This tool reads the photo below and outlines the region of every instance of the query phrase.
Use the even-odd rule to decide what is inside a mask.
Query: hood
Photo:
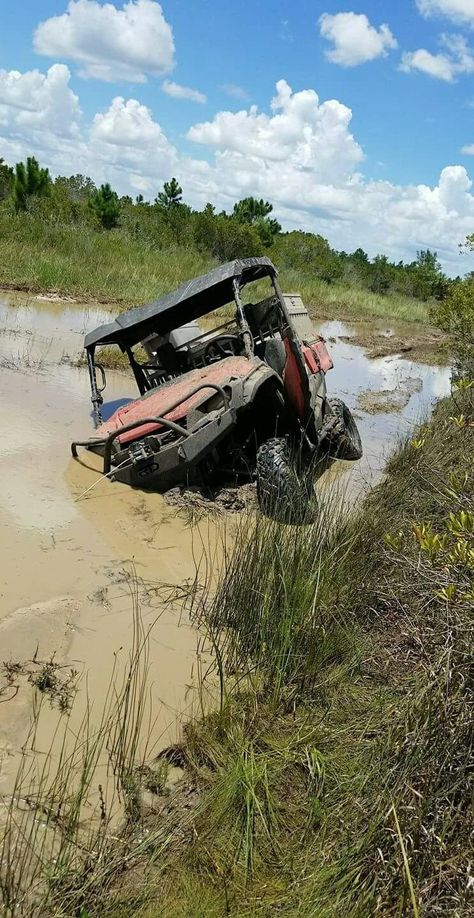
[[[230,384],[235,380],[248,378],[263,362],[257,357],[229,357],[209,366],[192,370],[150,392],[120,408],[104,423],[96,430],[95,435],[99,437],[105,437],[120,427],[129,425],[143,418],[160,416],[179,423],[185,418],[189,411],[204,402],[215,394],[215,390],[204,388],[190,397],[191,392],[206,381],[223,387]],[[135,430],[126,432],[118,438],[122,445],[162,429],[163,425],[150,423]],[[169,410],[179,399],[180,403],[171,411]]]

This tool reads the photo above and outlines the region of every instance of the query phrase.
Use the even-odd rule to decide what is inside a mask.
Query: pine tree
[[[268,218],[273,209],[272,204],[262,199],[257,199],[253,197],[248,197],[236,203],[233,210],[233,216],[239,223],[248,224],[255,227],[258,234],[263,245],[267,247],[271,245],[275,236],[281,231],[281,226],[274,218]]]
[[[159,205],[168,210],[181,205],[182,203],[182,189],[175,177],[173,177],[170,182],[164,182],[163,191],[159,193],[155,200],[155,204]]]
[[[273,208],[272,204],[261,199],[259,200],[253,197],[248,197],[241,200],[234,205],[233,215],[240,223],[247,223],[252,225],[260,219],[265,218],[272,212]]]
[[[101,187],[90,196],[90,206],[95,215],[103,228],[109,230],[115,227],[119,223],[120,207],[120,202],[117,194],[111,187],[109,183],[99,186]]]
[[[4,162],[3,158],[0,157],[0,200],[1,200],[9,195],[12,189],[14,178],[14,170]]]
[[[48,194],[51,187],[51,177],[47,168],[41,168],[34,157],[28,157],[26,163],[20,162],[16,164],[13,186],[13,200],[16,211],[27,211],[30,197]]]

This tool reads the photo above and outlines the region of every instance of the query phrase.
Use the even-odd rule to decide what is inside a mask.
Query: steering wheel
[[[213,358],[219,360],[231,356],[235,356],[241,348],[241,339],[239,335],[235,334],[224,334],[209,342],[205,347],[203,355],[204,360]]]

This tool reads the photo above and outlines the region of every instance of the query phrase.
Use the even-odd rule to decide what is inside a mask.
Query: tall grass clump
[[[451,398],[439,404],[430,423],[421,428],[391,462],[386,482],[368,499],[367,509],[372,521],[371,533],[361,536],[361,548],[373,558],[368,569],[368,620],[393,657],[389,667],[408,692],[406,702],[400,707],[385,754],[386,762],[382,786],[372,799],[373,837],[365,839],[355,858],[359,872],[378,894],[381,914],[392,914],[398,905],[415,914],[414,897],[420,914],[467,914],[472,903],[472,885],[470,848],[474,824],[472,808],[474,745],[473,739],[474,685],[473,653],[474,569],[474,386],[468,379],[456,382]],[[347,890],[348,900],[356,907],[356,897]],[[403,870],[393,871],[397,862]]]
[[[206,619],[219,644],[220,653],[230,669],[256,674],[264,690],[278,703],[284,694],[302,695],[325,683],[329,666],[334,674],[336,666],[349,659],[354,648],[353,621],[342,618],[333,600],[336,591],[345,589],[341,560],[349,549],[351,537],[349,521],[341,519],[342,495],[334,491],[328,496],[322,496],[318,510],[308,525],[285,525],[268,516],[260,515],[254,520],[244,520],[236,535],[231,552],[225,560],[219,587],[206,614]]]
[[[334,489],[328,497],[320,499],[319,511],[308,525],[286,525],[269,516],[245,517],[237,526],[223,556],[217,588],[202,598],[196,616],[212,642],[221,688],[219,708],[201,722],[188,724],[184,734],[184,755],[203,796],[195,821],[195,838],[179,870],[172,873],[173,885],[166,894],[167,910],[174,915],[176,890],[184,897],[191,877],[204,876],[218,898],[231,911],[260,900],[262,909],[284,904],[288,892],[305,866],[315,840],[324,831],[326,801],[336,776],[328,754],[335,744],[328,728],[328,720],[341,726],[343,710],[364,711],[368,705],[359,685],[366,639],[352,615],[343,616],[343,598],[349,593],[344,564],[355,537],[351,518],[342,514],[343,495]],[[372,731],[379,730],[380,715],[373,716]]]

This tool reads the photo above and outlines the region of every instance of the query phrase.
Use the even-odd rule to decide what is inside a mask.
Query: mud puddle
[[[32,661],[53,662],[84,675],[81,688],[99,711],[108,689],[117,654],[126,659],[133,635],[132,594],[138,594],[144,628],[151,626],[149,665],[157,718],[153,728],[152,745],[164,746],[178,739],[180,718],[188,716],[196,698],[193,689],[199,658],[198,637],[176,605],[163,601],[160,586],[168,584],[168,594],[193,582],[200,564],[211,564],[219,539],[218,526],[210,519],[191,529],[159,495],[148,494],[100,481],[99,459],[86,455],[83,465],[70,459],[69,444],[74,437],[86,437],[91,433],[90,404],[86,371],[63,362],[81,351],[84,331],[105,320],[101,312],[49,304],[0,305],[0,398],[3,433],[0,444],[0,663],[8,663],[13,679],[0,674],[0,708],[0,794],[8,792],[31,717],[31,682],[11,666],[18,664],[31,675]],[[47,750],[58,714],[46,707],[36,739],[38,752]],[[123,376],[107,372],[107,396],[112,401],[133,394]],[[74,709],[70,717],[72,732],[76,727]]]
[[[404,354],[391,354],[371,359],[365,347],[351,342],[360,340],[358,325],[326,320],[315,327],[326,338],[334,363],[334,368],[327,376],[328,391],[345,400],[355,417],[361,434],[364,451],[363,459],[356,463],[338,462],[321,480],[318,487],[325,487],[329,481],[337,480],[351,500],[381,478],[388,457],[395,447],[417,423],[426,418],[435,401],[449,393],[451,372],[449,367],[414,362]],[[397,334],[396,323],[391,329]]]
[[[364,320],[353,323],[347,322],[347,331],[342,333],[342,340],[364,348],[368,357],[372,359],[388,356],[398,355],[405,356],[413,362],[427,363],[433,365],[441,365],[446,363],[448,356],[446,344],[446,337],[440,330],[425,328],[416,324],[398,321],[380,319]]]
[[[0,592],[0,661],[11,667],[0,679],[0,721],[0,795],[8,792],[31,716],[31,684],[42,665],[53,659],[61,679],[71,670],[84,675],[80,688],[100,711],[118,654],[125,657],[132,642],[134,597],[140,604],[144,628],[152,625],[149,666],[156,718],[151,739],[157,749],[177,740],[182,718],[188,717],[197,697],[195,689],[203,660],[200,639],[177,604],[163,601],[163,585],[167,585],[168,597],[192,587],[198,570],[203,574],[216,569],[223,530],[224,505],[218,514],[192,516],[192,527],[178,500],[168,502],[160,495],[137,491],[100,479],[100,459],[86,453],[78,463],[69,458],[70,440],[89,436],[92,430],[87,369],[72,365],[82,350],[84,332],[110,319],[110,313],[99,308],[18,300],[14,304],[0,303],[0,399],[4,432],[0,444],[0,549],[2,560]],[[337,478],[352,497],[381,475],[385,460],[395,441],[428,412],[431,402],[449,391],[449,369],[418,364],[391,355],[371,361],[363,349],[347,340],[354,331],[341,323],[325,321],[318,330],[328,339],[336,368],[327,376],[330,392],[343,398],[356,413],[365,451],[360,464],[338,463],[318,482],[318,489]],[[360,409],[360,393],[395,392],[402,389],[409,396],[397,411],[379,410],[374,415]],[[107,370],[106,402],[113,403],[135,394],[132,383],[124,374]],[[42,727],[35,739],[37,751],[46,752],[57,713],[54,696],[52,709],[46,703]],[[73,709],[70,718],[72,732],[79,725]]]

